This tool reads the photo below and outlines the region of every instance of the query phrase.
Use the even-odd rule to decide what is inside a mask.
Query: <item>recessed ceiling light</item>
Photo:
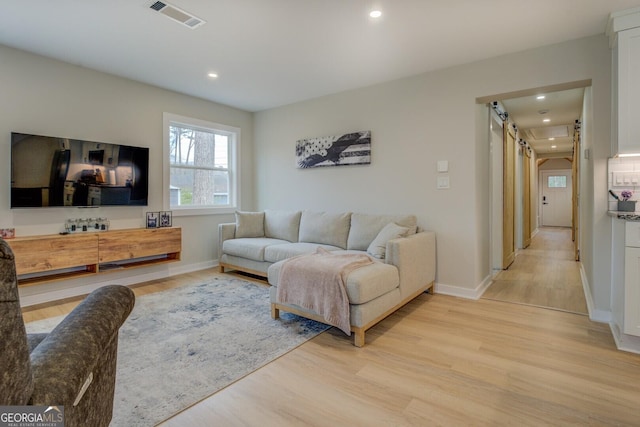
[[[553,137],[548,138],[549,141],[552,141],[556,139]]]
[[[550,122],[550,119],[549,118],[545,118],[544,120],[543,118],[543,122]]]
[[[380,18],[382,16],[382,12],[379,10],[374,10],[370,12],[369,15],[372,18]]]
[[[551,145],[552,150],[553,149],[556,149],[558,147],[555,145]]]
[[[214,79],[218,78],[218,74],[213,72],[211,72],[207,74],[208,77]]]
[[[535,98],[538,100],[542,100],[545,99],[545,95],[539,95]]]

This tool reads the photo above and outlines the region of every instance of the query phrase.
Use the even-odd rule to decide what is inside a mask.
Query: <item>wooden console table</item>
[[[97,274],[115,270],[179,261],[181,250],[181,227],[145,229],[130,229],[96,232],[82,232],[65,235],[49,235],[20,237],[6,240],[14,252],[19,285],[22,286]]]

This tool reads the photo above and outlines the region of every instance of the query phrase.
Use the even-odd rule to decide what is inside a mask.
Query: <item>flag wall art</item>
[[[297,140],[296,145],[296,163],[299,168],[310,168],[330,166],[358,165],[371,164],[371,131],[362,131],[333,136],[321,137]]]

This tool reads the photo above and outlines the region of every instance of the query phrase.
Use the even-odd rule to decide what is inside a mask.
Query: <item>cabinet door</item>
[[[618,88],[617,92],[618,102],[618,147],[617,154],[623,154],[640,153],[640,126],[637,119],[640,115],[640,28],[634,28],[618,32],[617,64],[618,70]]]
[[[624,305],[624,322],[623,333],[631,335],[640,336],[640,248],[627,247],[625,250],[625,282]]]

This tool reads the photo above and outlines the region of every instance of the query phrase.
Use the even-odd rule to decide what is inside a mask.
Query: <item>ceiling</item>
[[[584,88],[575,88],[566,90],[547,93],[542,92],[531,95],[515,98],[502,100],[501,102],[512,121],[516,124],[519,131],[520,138],[524,139],[541,157],[565,156],[572,152],[575,121],[581,118],[583,106]],[[544,96],[544,99],[538,99],[538,96]],[[545,118],[549,122],[544,122]]]
[[[0,43],[9,46],[250,111],[260,110],[522,50],[603,33],[610,12],[640,6],[640,0],[282,0],[174,0],[167,2],[207,22],[193,30],[150,8],[153,1],[141,0],[40,0],[18,1],[4,1],[0,21]],[[383,13],[380,19],[369,18],[368,12],[377,8]],[[215,80],[206,76],[210,71],[219,74]]]

